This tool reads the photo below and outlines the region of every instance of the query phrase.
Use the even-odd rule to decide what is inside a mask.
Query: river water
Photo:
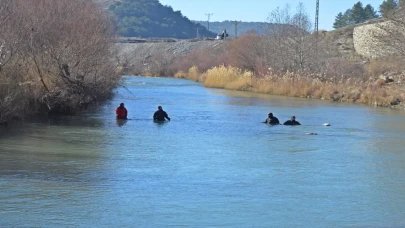
[[[0,129],[0,227],[243,227],[405,227],[405,115],[403,111],[293,98],[262,95],[252,93],[207,89],[194,82],[176,79],[128,77],[123,88],[117,89],[115,98],[94,113],[88,113],[81,116],[40,118],[13,125],[7,129]],[[295,115],[303,126],[270,126],[261,123],[270,111],[283,122]],[[162,105],[173,121],[157,125],[151,119],[158,105]],[[130,120],[118,123],[114,118],[114,110],[122,101],[127,105]],[[326,122],[331,123],[330,127],[321,126]],[[307,135],[310,131],[318,135]]]

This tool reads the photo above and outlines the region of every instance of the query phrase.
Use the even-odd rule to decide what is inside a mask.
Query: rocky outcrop
[[[386,32],[389,31],[395,31],[396,35],[402,35],[398,32],[399,30],[392,22],[379,20],[373,20],[360,24],[358,24],[341,28],[331,31],[320,31],[321,34],[326,45],[330,45],[336,56],[353,59],[371,59],[393,55],[397,53],[396,49],[391,46],[389,41],[393,32]],[[405,31],[402,33],[405,37]]]
[[[381,22],[373,24],[366,25],[355,27],[353,33],[353,42],[355,50],[357,53],[366,58],[375,58],[384,57],[396,54],[396,50],[388,44],[389,34],[387,30],[395,29],[393,23],[389,21]]]

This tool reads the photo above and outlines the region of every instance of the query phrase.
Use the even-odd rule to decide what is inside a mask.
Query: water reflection
[[[96,118],[84,116],[66,116],[58,117],[52,116],[48,118],[42,117],[35,117],[24,122],[20,123],[15,122],[5,131],[1,131],[0,144],[0,177],[9,177],[36,180],[78,182],[91,182],[95,181],[91,176],[93,175],[92,170],[96,170],[100,171],[98,164],[102,156],[99,149],[106,142],[105,138],[106,136],[102,129],[104,125],[102,120]],[[86,171],[82,169],[86,166]]]
[[[124,126],[127,122],[129,120],[123,119],[116,119],[116,123],[118,127],[120,127]]]

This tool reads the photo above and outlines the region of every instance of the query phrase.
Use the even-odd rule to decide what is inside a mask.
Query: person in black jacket
[[[278,118],[272,115],[274,114],[270,113],[269,112],[268,117],[263,123],[264,123],[272,125],[276,125],[280,124]]]
[[[162,109],[162,106],[158,106],[158,110],[154,113],[153,118],[154,121],[165,121],[166,118],[169,122],[170,120],[170,118],[169,118],[167,113]]]
[[[295,116],[293,116],[292,115],[291,120],[286,121],[284,124],[285,125],[302,125],[297,121],[295,120]]]

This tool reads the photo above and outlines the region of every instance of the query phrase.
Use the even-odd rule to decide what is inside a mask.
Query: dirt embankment
[[[118,64],[123,67],[124,73],[131,74],[155,74],[161,69],[168,69],[170,65],[174,60],[186,55],[195,50],[202,48],[218,54],[224,49],[228,42],[225,40],[202,40],[198,41],[194,40],[181,40],[174,42],[155,42],[133,43],[117,43],[115,47],[116,49],[116,59]],[[163,76],[165,72],[161,72]],[[174,76],[172,75],[166,75],[167,76]]]
[[[186,55],[197,49],[204,49],[219,55],[224,49],[229,42],[229,40],[174,40],[158,42],[145,39],[140,42],[132,42],[135,41],[139,41],[136,39],[130,40],[130,38],[121,38],[115,46],[116,50],[116,58],[117,64],[123,67],[125,73],[132,74],[141,74],[150,73],[154,74],[162,68],[167,68],[174,60]],[[327,44],[333,56],[340,57],[347,59],[356,59],[359,61],[365,61],[356,51],[354,47],[353,34],[354,26],[328,32],[326,31],[320,31],[321,42]]]

